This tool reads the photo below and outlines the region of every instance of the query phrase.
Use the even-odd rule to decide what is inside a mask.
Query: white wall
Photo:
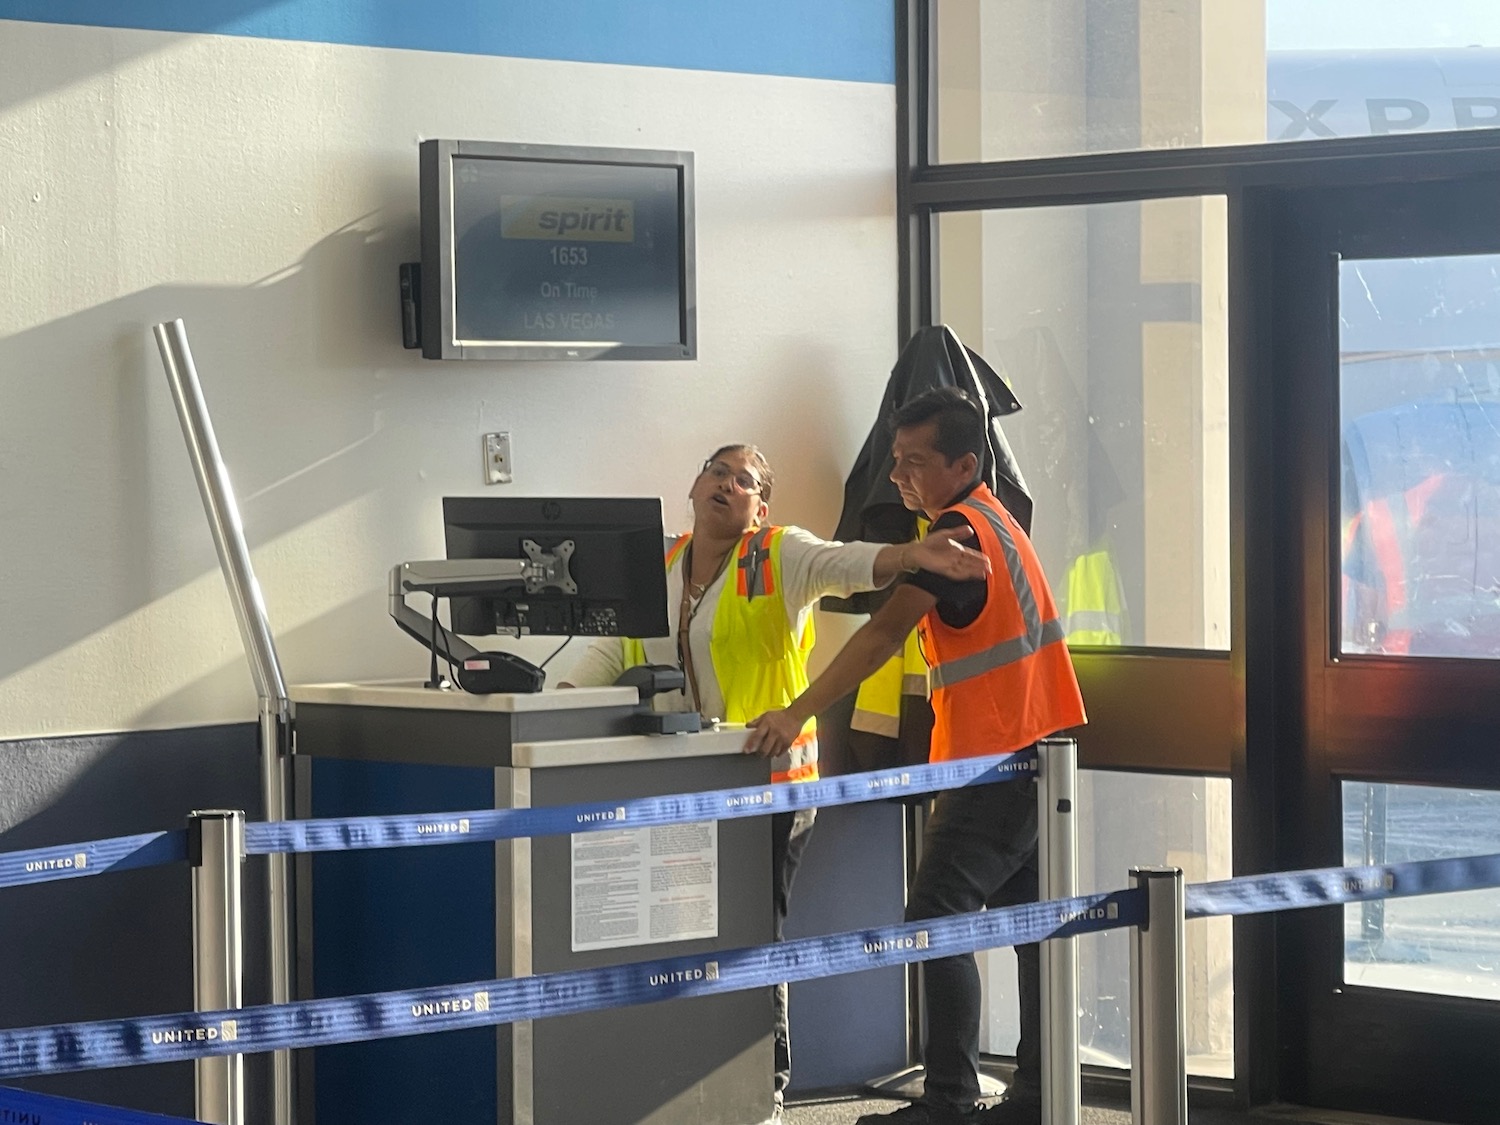
[[[388,620],[384,576],[395,561],[442,555],[440,497],[454,493],[663,495],[670,528],[687,522],[685,494],[697,461],[723,440],[759,441],[778,469],[773,517],[828,533],[838,515],[843,477],[868,429],[897,346],[892,86],[877,84],[486,57],[0,21],[0,680],[0,739],[252,719],[254,694],[150,328],[182,316],[233,481],[289,683],[425,674],[425,654]],[[427,362],[400,348],[395,266],[418,257],[416,144],[431,136],[693,150],[696,154],[699,360],[695,363],[497,364]],[[516,483],[487,490],[480,484],[479,434],[500,428],[513,433]]]

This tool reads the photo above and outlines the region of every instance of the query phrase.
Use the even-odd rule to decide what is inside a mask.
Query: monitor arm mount
[[[389,611],[397,626],[432,652],[433,671],[427,687],[443,687],[436,670],[439,658],[451,666],[460,688],[475,693],[540,691],[546,675],[541,669],[514,654],[477,649],[455,633],[443,628],[437,620],[437,599],[459,595],[500,595],[520,585],[530,595],[553,589],[572,595],[578,591],[569,569],[575,541],[566,539],[548,552],[530,539],[521,541],[526,559],[432,560],[399,563],[390,570],[388,587]],[[407,605],[406,596],[412,593],[427,593],[432,599],[431,617],[425,617]]]

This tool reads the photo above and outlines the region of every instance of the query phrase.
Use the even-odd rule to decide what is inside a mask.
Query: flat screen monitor
[[[529,541],[540,552],[553,554],[569,540],[573,544],[568,562],[575,594],[551,589],[529,595],[521,585],[493,595],[451,597],[451,630],[462,635],[522,635],[659,637],[668,635],[662,506],[658,498],[524,498],[448,497],[443,503],[447,555],[449,559],[527,559]]]
[[[429,140],[420,145],[421,231],[421,343],[424,357],[437,359],[693,359],[696,355],[693,184],[693,154],[685,152]]]

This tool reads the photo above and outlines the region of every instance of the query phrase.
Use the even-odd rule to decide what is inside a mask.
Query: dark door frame
[[[1246,518],[1237,528],[1244,547],[1244,647],[1247,717],[1244,757],[1235,775],[1246,780],[1236,812],[1237,857],[1265,870],[1341,864],[1338,779],[1342,776],[1500,788],[1500,760],[1490,750],[1500,723],[1500,667],[1491,661],[1339,657],[1334,589],[1338,578],[1338,258],[1378,258],[1500,252],[1500,169],[1445,168],[1433,160],[1419,181],[1246,190],[1239,209],[1241,242],[1232,255],[1232,308],[1241,310],[1235,401],[1243,428],[1244,480],[1234,491]],[[1477,1061],[1500,1036],[1500,1014],[1494,1004],[1343,986],[1342,909],[1288,913],[1241,926],[1236,948],[1237,995],[1245,1011],[1253,1101],[1277,1099],[1349,1110],[1461,1121],[1491,1120],[1500,1095],[1493,1067]]]
[[[1083,652],[1078,662],[1091,702],[1091,736],[1080,742],[1081,765],[1097,767],[1229,775],[1234,783],[1234,868],[1237,875],[1286,869],[1283,860],[1306,851],[1286,845],[1278,834],[1299,821],[1300,776],[1286,755],[1300,743],[1305,715],[1287,709],[1300,698],[1306,634],[1303,622],[1275,608],[1277,567],[1304,574],[1288,532],[1305,511],[1287,512],[1278,489],[1292,469],[1278,461],[1285,395],[1278,393],[1274,297],[1276,240],[1285,236],[1299,193],[1500,176],[1500,129],[1085,155],[987,164],[939,165],[934,162],[936,4],[931,0],[897,0],[897,226],[899,266],[898,346],[919,326],[933,322],[937,311],[934,223],[942,211],[1056,206],[1209,195],[1225,195],[1229,211],[1231,650],[1228,656],[1117,649]],[[1279,923],[1272,915],[1239,919],[1235,925],[1235,1100],[1246,1107],[1280,1100],[1294,1087],[1283,1068],[1283,1045],[1292,1043],[1296,1014],[1267,983],[1277,979]],[[1186,723],[1151,704],[1188,675],[1202,686],[1203,709]],[[1463,780],[1461,754],[1437,762],[1433,779]],[[1354,690],[1379,693],[1382,670],[1374,667]],[[1315,445],[1302,449],[1303,457],[1322,457]]]

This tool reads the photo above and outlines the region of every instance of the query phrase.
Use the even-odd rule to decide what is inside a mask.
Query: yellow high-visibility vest
[[[925,700],[928,696],[927,665],[920,648],[917,631],[913,630],[908,636],[901,652],[894,656],[862,682],[857,692],[854,712],[850,722],[851,729],[890,738],[899,737],[902,702],[902,696],[911,696]],[[916,540],[924,537],[930,523],[925,517],[917,517]]]
[[[783,594],[781,550],[784,528],[767,526],[744,534],[719,597],[711,629],[710,658],[723,696],[726,713],[718,718],[739,724],[787,705],[808,687],[807,660],[815,640],[811,614],[795,637]],[[818,779],[816,721],[809,720],[788,753],[772,761],[772,781],[809,781]],[[644,647],[637,639],[624,640],[625,667],[646,663]],[[678,565],[691,535],[682,535],[668,548],[665,561],[668,573]]]
[[[862,682],[857,692],[854,712],[850,722],[852,729],[891,738],[899,737],[902,702],[903,697],[928,698],[927,665],[921,653],[917,632],[913,630],[906,639],[902,651],[894,656]]]

